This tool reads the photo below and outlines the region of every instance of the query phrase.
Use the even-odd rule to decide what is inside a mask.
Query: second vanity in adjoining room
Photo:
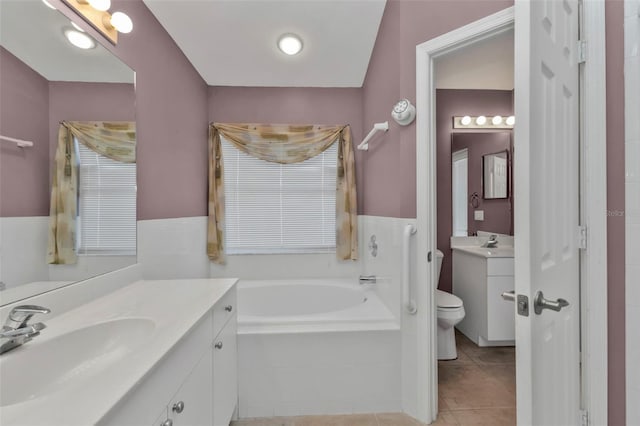
[[[464,301],[466,316],[457,326],[458,330],[479,346],[511,346],[515,344],[515,315],[513,302],[504,300],[501,294],[514,291],[514,254],[513,247],[507,246],[492,248],[482,247],[478,245],[452,245],[453,255],[453,293]]]
[[[228,425],[237,410],[237,335],[236,279],[187,279],[182,280],[138,280],[100,297],[78,305],[62,313],[59,300],[75,296],[50,296],[55,299],[32,301],[51,308],[51,314],[36,318],[46,324],[46,330],[32,341],[3,354],[0,360],[1,377],[0,422],[4,425],[160,425]],[[3,318],[8,314],[9,306],[2,311]],[[78,284],[69,288],[79,288],[88,284]]]

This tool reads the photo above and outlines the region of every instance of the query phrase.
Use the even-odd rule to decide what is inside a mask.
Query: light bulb
[[[486,118],[486,117],[481,115],[476,118],[476,124],[481,126],[486,124],[487,119]]]
[[[288,55],[294,55],[300,52],[303,46],[302,41],[297,35],[293,34],[286,34],[281,36],[277,44],[279,49],[284,53]]]
[[[64,33],[69,42],[75,46],[82,49],[90,49],[96,47],[95,41],[85,33],[70,29],[66,29]]]
[[[472,120],[470,116],[467,115],[467,116],[462,117],[461,122],[462,125],[466,126],[470,124]]]
[[[515,117],[513,116],[509,116],[508,118],[507,116],[506,123],[507,125],[512,126],[515,124]]]
[[[502,116],[498,115],[497,115],[492,118],[492,124],[496,126],[501,125],[503,120]]]
[[[129,33],[133,30],[133,25],[132,21],[129,16],[122,12],[114,12],[110,19],[110,23],[118,32],[123,33]]]
[[[101,11],[107,11],[111,6],[111,0],[88,0],[88,3],[95,9]]]

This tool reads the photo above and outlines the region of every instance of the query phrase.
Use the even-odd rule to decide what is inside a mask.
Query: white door
[[[578,234],[579,216],[579,94],[577,54],[578,26],[578,0],[515,0],[515,128],[514,175],[516,192],[515,201],[515,294],[528,296],[529,316],[516,315],[518,425],[574,425],[578,423],[580,396],[579,355],[579,264]],[[544,309],[540,314],[534,313],[534,298],[539,291],[558,309],[564,298],[569,303],[558,311]]]

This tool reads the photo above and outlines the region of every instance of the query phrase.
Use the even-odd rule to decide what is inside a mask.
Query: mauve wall
[[[513,115],[513,92],[501,90],[471,90],[437,89],[436,94],[437,182],[437,211],[438,225],[437,246],[444,254],[440,279],[438,284],[440,289],[451,292],[452,280],[452,253],[450,247],[450,238],[452,234],[452,199],[451,194],[452,186],[451,150],[452,133],[461,134],[471,132],[477,133],[477,130],[452,129],[452,116],[499,114],[503,116]],[[505,200],[482,200],[482,191],[479,191],[481,209],[485,210],[486,225],[495,223],[492,204],[504,204]],[[497,229],[489,229],[485,226],[479,228],[474,225],[483,223],[472,221],[470,216],[469,223],[469,231],[484,230],[501,232]],[[474,172],[471,168],[478,166],[475,162],[482,161],[469,159],[469,183],[473,181],[472,176]],[[474,192],[470,185],[469,194]],[[481,175],[477,180],[479,185],[481,179]],[[510,233],[508,229],[503,233]]]
[[[57,143],[59,125],[60,121],[135,121],[135,90],[133,84],[121,83],[95,83],[73,82],[49,82],[49,128],[50,164],[53,164]]]
[[[47,216],[49,211],[49,195],[48,102],[49,98],[48,81],[6,50],[0,46],[0,134],[7,136],[34,142],[34,146],[29,148],[19,148],[14,143],[0,142],[0,217],[33,216]]]
[[[216,122],[318,124],[334,125],[351,124],[353,144],[357,145],[362,139],[363,110],[362,105],[362,89],[358,88],[275,88],[253,87],[209,87],[209,121]],[[362,178],[360,164],[362,151],[356,151],[356,161],[358,193],[358,205],[363,206]]]
[[[207,215],[207,85],[172,39],[142,1],[112,0],[112,10],[120,10],[129,15],[134,23],[134,31],[127,35],[120,34],[118,44],[114,47],[104,40],[103,45],[113,52],[136,72],[137,169],[138,183],[138,199],[137,212],[138,220],[203,216]],[[52,0],[61,11],[99,39],[105,40],[58,0]]]
[[[624,2],[619,0],[607,0],[605,4],[606,20],[606,53],[607,67],[606,71],[607,109],[607,209],[612,212],[625,212],[625,184],[624,85]],[[621,426],[626,424],[625,339],[625,216],[609,215],[607,228],[608,236],[607,254],[608,258],[608,329],[609,395],[608,402],[610,426]]]

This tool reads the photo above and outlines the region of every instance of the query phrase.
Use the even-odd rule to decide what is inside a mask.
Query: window
[[[261,160],[243,153],[222,138],[221,143],[223,156],[225,203],[226,249],[228,254],[269,253],[305,253],[334,252],[336,247],[335,234],[336,203],[337,143],[318,156],[300,163],[282,165]]]
[[[77,227],[79,254],[132,255],[136,254],[136,164],[118,162],[105,157],[88,148],[76,140],[79,162],[79,199]]]

